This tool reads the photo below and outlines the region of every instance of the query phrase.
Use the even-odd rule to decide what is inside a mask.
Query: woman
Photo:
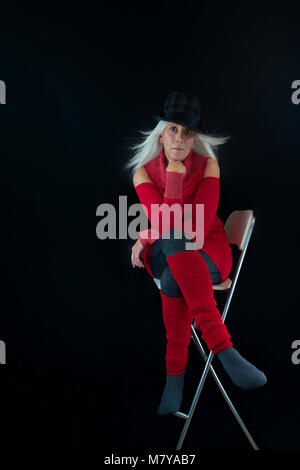
[[[234,384],[243,389],[254,389],[263,386],[267,380],[265,375],[242,357],[234,347],[227,329],[217,308],[212,286],[226,279],[232,269],[232,255],[221,219],[216,214],[219,200],[220,182],[220,169],[211,145],[219,145],[226,142],[227,138],[214,137],[204,132],[200,117],[200,104],[198,98],[182,92],[172,92],[166,99],[163,110],[157,118],[159,122],[142,143],[133,147],[138,151],[125,168],[132,168],[134,187],[151,223],[151,229],[140,232],[139,238],[132,248],[131,266],[145,267],[151,276],[160,279],[163,321],[166,328],[166,382],[157,414],[171,414],[179,410],[181,406],[185,371],[188,358],[188,348],[191,336],[191,326],[193,319],[209,349],[218,357]],[[204,217],[201,221],[202,233],[199,237],[199,218],[195,208],[201,204],[204,204]],[[181,210],[181,216],[172,215],[166,230],[163,222],[172,212],[175,206]],[[191,225],[186,228],[185,220],[189,220]],[[184,204],[190,204],[190,209],[186,211]]]

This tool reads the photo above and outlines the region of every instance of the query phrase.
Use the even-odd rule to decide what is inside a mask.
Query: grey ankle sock
[[[234,384],[243,389],[249,390],[259,388],[263,386],[268,381],[264,373],[256,368],[256,367],[243,358],[234,347],[230,347],[216,354],[223,366],[225,370],[228,374]]]
[[[185,373],[176,376],[167,374],[166,383],[165,388],[162,395],[160,404],[157,413],[163,415],[172,414],[175,412],[179,411],[181,405],[183,392],[184,381],[184,377]]]

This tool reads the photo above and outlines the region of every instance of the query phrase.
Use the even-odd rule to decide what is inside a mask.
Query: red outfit
[[[222,281],[228,276],[232,267],[232,254],[221,219],[216,215],[219,199],[220,179],[215,177],[204,177],[205,170],[208,158],[191,151],[183,162],[186,168],[186,174],[166,171],[167,162],[163,147],[160,154],[144,166],[152,182],[140,183],[135,189],[151,223],[151,228],[140,233],[141,243],[146,247],[143,257],[144,264],[149,274],[154,277],[150,269],[150,256],[153,243],[165,232],[173,228],[184,231],[196,243],[197,247],[209,255],[219,269]],[[229,333],[224,325],[213,294],[213,289],[208,268],[204,260],[198,250],[189,250],[166,257],[166,260],[174,278],[177,282],[184,297],[169,297],[161,292],[163,318],[167,333],[166,370],[170,375],[181,375],[185,370],[188,354],[188,346],[190,339],[191,324],[194,317],[196,326],[202,333],[202,337],[211,351],[215,354],[232,346]],[[169,216],[170,211],[164,214],[162,208],[170,209],[173,204],[178,204],[179,216],[171,215],[170,225],[164,226],[165,214]],[[193,235],[196,231],[196,224],[199,220],[203,228],[203,238]],[[196,210],[196,204],[204,204],[204,221]],[[183,219],[183,204],[191,204],[190,210],[185,210]],[[190,227],[184,225],[182,220],[190,219]],[[156,211],[152,210],[157,203]]]
[[[167,160],[164,154],[164,148],[162,147],[160,154],[148,163],[144,165],[145,169],[153,184],[149,183],[141,183],[135,188],[141,203],[145,205],[148,211],[148,216],[151,223],[151,204],[162,204],[163,202],[170,206],[174,203],[182,204],[193,204],[192,223],[192,229],[196,233],[195,216],[195,204],[204,204],[204,243],[201,250],[209,255],[219,269],[222,281],[226,279],[231,270],[233,261],[231,249],[228,242],[222,220],[216,215],[219,199],[219,192],[220,182],[219,178],[211,177],[203,177],[208,159],[209,158],[196,153],[192,150],[183,162],[186,168],[186,175],[173,172],[166,172]],[[140,240],[146,249],[143,255],[143,259],[145,267],[150,275],[154,277],[150,269],[150,259],[151,251],[154,241],[161,236],[162,230],[162,216],[159,217],[159,226],[151,224],[152,231],[156,234],[156,238],[151,238],[151,229],[145,231],[140,233]],[[174,187],[176,181],[178,189],[182,188],[182,194],[174,194]],[[143,235],[146,236],[149,234],[149,239],[142,239]],[[180,197],[171,197],[175,195]]]
[[[166,329],[166,333],[167,345],[165,358],[167,373],[171,375],[180,375],[185,371],[188,359],[188,348],[191,336],[191,326],[193,319],[192,315],[188,308],[187,304],[184,297],[171,297],[164,295],[160,289],[160,293],[162,302],[162,311],[163,319]]]

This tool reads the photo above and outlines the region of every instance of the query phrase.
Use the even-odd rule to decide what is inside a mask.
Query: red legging
[[[166,364],[167,373],[173,375],[178,375],[183,373],[186,367],[188,356],[188,346],[190,342],[191,334],[191,324],[194,317],[196,328],[200,330],[202,334],[202,338],[206,343],[209,349],[215,354],[234,345],[230,340],[230,336],[223,322],[219,311],[216,307],[217,303],[214,297],[212,284],[208,268],[203,258],[197,250],[190,250],[181,253],[177,253],[166,258],[168,264],[173,276],[181,290],[183,297],[168,297],[160,291],[162,302],[162,306],[163,318],[167,333]]]
[[[162,301],[162,311],[164,324],[166,328],[166,336],[167,342],[165,360],[167,373],[171,375],[177,375],[181,374],[185,371],[188,358],[188,348],[191,336],[191,326],[193,318],[189,311],[184,297],[167,297],[160,289],[160,293]]]

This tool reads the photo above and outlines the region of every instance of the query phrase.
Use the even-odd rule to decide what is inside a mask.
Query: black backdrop
[[[300,323],[298,311],[298,201],[300,105],[292,103],[292,81],[299,79],[299,10],[286,2],[278,8],[271,2],[243,4],[160,1],[138,6],[131,4],[94,6],[87,4],[55,7],[49,4],[3,12],[0,36],[1,78],[6,84],[6,105],[0,107],[1,162],[0,181],[2,207],[1,254],[0,338],[6,344],[6,364],[0,365],[2,414],[1,437],[4,446],[46,448],[90,448],[127,456],[131,450],[153,452],[163,449],[173,453],[184,422],[178,418],[155,415],[164,384],[165,333],[158,290],[145,270],[131,267],[130,254],[134,239],[99,240],[96,235],[96,208],[103,203],[114,204],[118,216],[119,195],[127,196],[128,206],[139,201],[127,173],[121,169],[130,156],[127,140],[138,137],[138,131],[154,127],[152,115],[160,109],[169,91],[183,90],[201,97],[203,122],[210,131],[233,137],[226,145],[220,147],[221,195],[218,214],[223,221],[235,209],[254,209],[256,224],[226,321],[237,350],[268,375],[268,384],[261,390],[245,392],[235,388],[215,360],[215,366],[229,394],[261,450],[299,450],[299,419],[298,394],[300,365],[292,364],[292,341],[300,339]],[[250,450],[250,446],[209,376],[182,450]],[[203,366],[191,346],[182,410],[187,411]]]

